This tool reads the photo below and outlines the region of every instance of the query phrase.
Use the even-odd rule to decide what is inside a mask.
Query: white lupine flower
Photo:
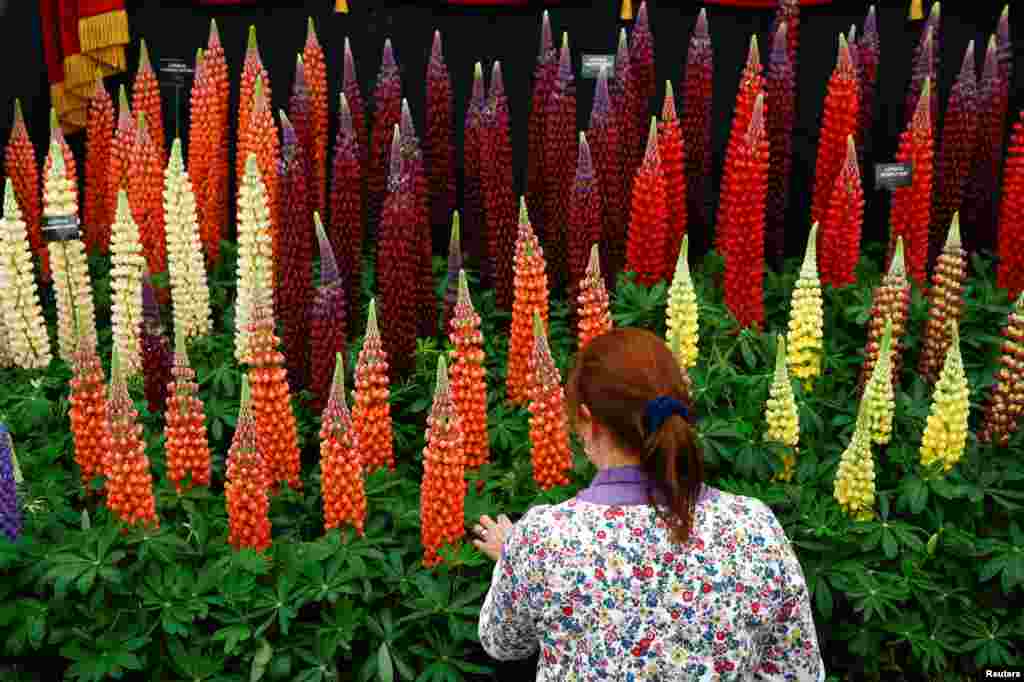
[[[238,193],[238,236],[237,291],[235,321],[235,357],[240,363],[247,356],[251,325],[257,295],[265,295],[273,291],[272,270],[273,265],[270,217],[266,186],[260,175],[255,154],[250,154],[246,162],[244,179]]]
[[[115,221],[112,226],[110,243],[111,261],[112,317],[113,336],[126,377],[136,376],[142,371],[140,331],[142,320],[142,281],[146,266],[138,226],[131,213],[126,191],[119,190]]]

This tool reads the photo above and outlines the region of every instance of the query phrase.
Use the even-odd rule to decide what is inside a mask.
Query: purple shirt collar
[[[585,502],[604,505],[644,505],[649,504],[652,492],[656,501],[662,503],[666,502],[666,495],[648,475],[641,466],[635,465],[624,466],[600,470],[589,486],[578,493],[575,499]]]

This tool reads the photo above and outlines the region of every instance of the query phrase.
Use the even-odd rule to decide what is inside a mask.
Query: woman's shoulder
[[[762,500],[752,497],[726,492],[706,485],[698,507],[706,527],[713,530],[718,537],[724,537],[722,531],[729,527],[741,530],[743,536],[755,539],[755,543],[766,549],[775,549],[789,544],[784,529],[772,509]]]

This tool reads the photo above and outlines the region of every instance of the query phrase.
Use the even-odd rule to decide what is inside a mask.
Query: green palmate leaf
[[[386,642],[382,642],[377,653],[377,674],[380,682],[394,682],[395,677],[393,664],[389,648]]]

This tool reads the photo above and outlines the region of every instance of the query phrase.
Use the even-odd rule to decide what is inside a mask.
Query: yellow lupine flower
[[[931,410],[927,420],[920,450],[920,462],[923,467],[930,467],[937,463],[941,465],[944,472],[950,471],[963,456],[967,437],[969,402],[969,391],[961,355],[957,323],[950,321],[950,345],[933,396]]]
[[[59,355],[67,362],[71,363],[79,339],[95,346],[96,334],[95,310],[85,248],[80,238],[67,241],[50,242],[47,246],[50,259],[56,301]],[[44,182],[44,197],[43,218],[74,216],[78,215],[77,189],[68,177],[62,151],[56,139],[52,139],[49,152],[50,169]],[[79,324],[83,332],[80,337],[74,332]]]
[[[802,380],[806,389],[810,390],[813,384],[813,379],[821,374],[821,362],[823,331],[823,309],[822,296],[816,261],[816,238],[818,223],[814,223],[809,235],[803,264],[792,295],[791,309],[787,340],[789,348],[788,362],[790,373],[795,377]]]
[[[237,292],[235,320],[235,357],[240,362],[247,356],[250,333],[249,328],[255,308],[256,296],[273,291],[271,227],[266,185],[260,175],[255,154],[250,154],[246,161],[243,182],[238,193],[238,238]]]
[[[126,378],[137,376],[142,372],[140,329],[142,322],[142,280],[146,265],[138,226],[131,213],[127,194],[123,188],[119,193],[115,218],[111,228],[110,246],[111,260],[111,318],[114,344],[117,348],[120,362]]]
[[[834,497],[845,512],[858,520],[869,520],[874,517],[873,507],[875,499],[875,473],[868,419],[866,417],[866,405],[862,402],[860,407],[856,425],[851,441],[841,457],[834,484]]]
[[[688,235],[684,235],[672,283],[668,291],[667,324],[669,345],[673,350],[681,367],[686,371],[695,365],[698,353],[699,333],[698,325],[699,319],[697,299],[688,264]]]
[[[895,397],[892,379],[892,319],[886,318],[879,359],[873,369],[863,397],[867,419],[873,443],[881,445],[886,444],[890,441],[895,407]]]
[[[174,139],[169,162],[165,172],[164,207],[166,218],[166,236],[169,273],[174,316],[175,336],[182,335],[186,341],[211,333],[211,312],[204,257],[199,234],[196,201],[191,181],[186,172],[182,155],[180,139]]]
[[[777,479],[788,482],[792,480],[798,448],[799,432],[799,422],[797,408],[793,391],[786,365],[786,341],[780,333],[777,343],[777,359],[774,380],[770,388],[769,397],[766,403],[766,419],[768,426],[766,440],[778,443],[790,450],[783,457],[784,470],[777,475]]]
[[[52,359],[50,341],[41,306],[33,266],[33,258],[27,235],[27,228],[15,196],[12,182],[8,178],[5,188],[3,218],[0,222],[0,324],[7,335],[6,342],[11,361],[16,366],[26,369],[39,369],[47,367]]]

